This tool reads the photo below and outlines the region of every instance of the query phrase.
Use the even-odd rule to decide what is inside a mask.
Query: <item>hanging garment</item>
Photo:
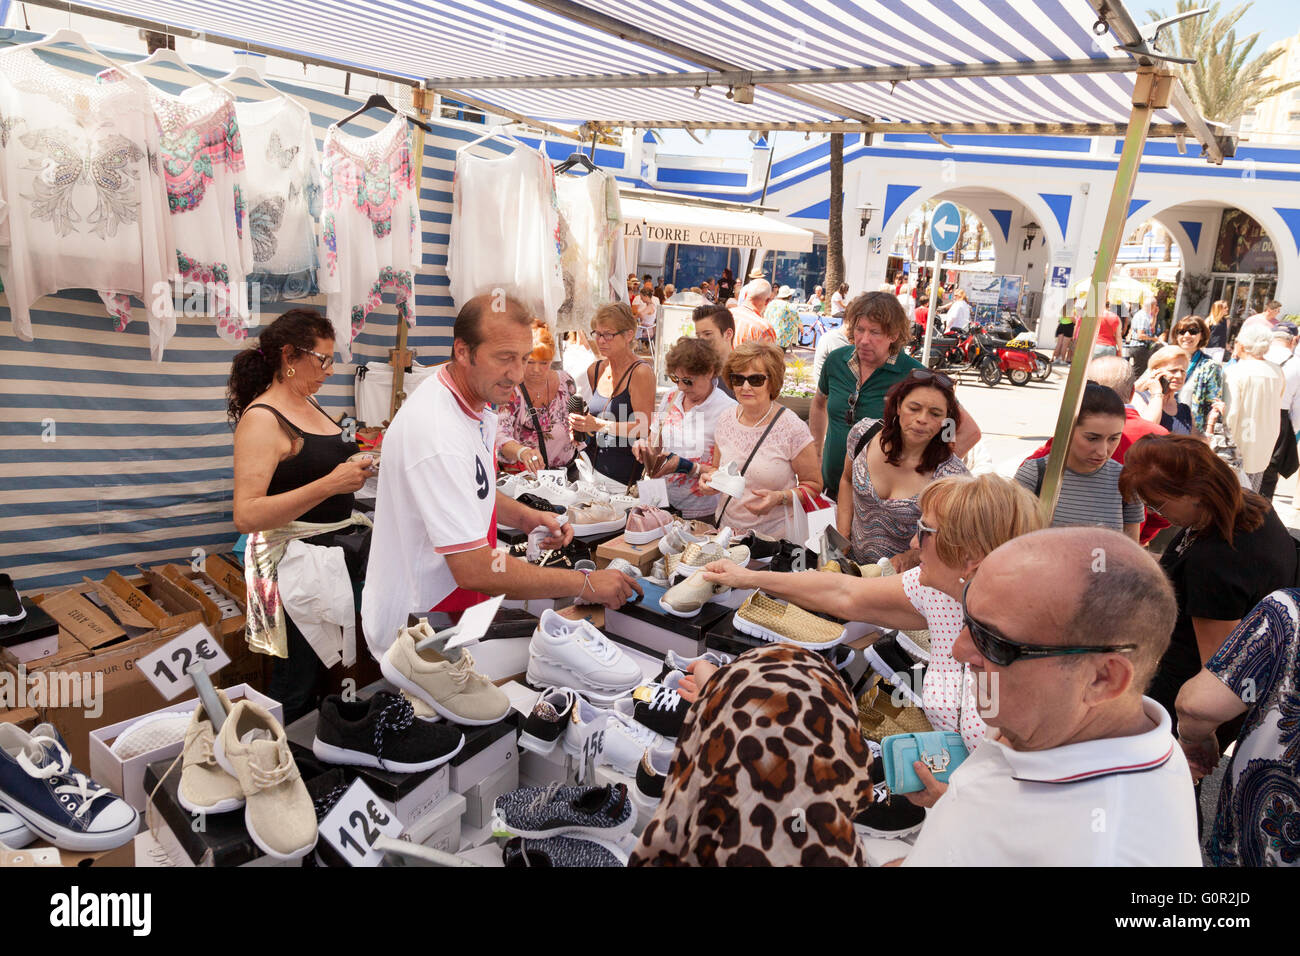
[[[247,222],[253,254],[247,280],[260,302],[271,302],[317,295],[318,244],[316,227],[320,214],[321,177],[320,161],[309,113],[286,96],[264,101],[236,103],[236,111],[244,148],[248,184]]]
[[[626,295],[620,253],[622,248],[621,207],[616,179],[603,171],[594,171],[582,176],[559,176],[556,180],[556,192],[560,217],[561,261],[565,298],[558,311],[555,328],[557,332],[586,331],[597,308],[609,302],[622,301]]]
[[[466,151],[458,154],[453,189],[454,202],[448,249],[447,271],[453,300],[458,309],[476,295],[502,290],[519,299],[554,328],[560,307],[566,299],[561,262],[560,228],[553,170],[545,155],[521,145],[508,155],[485,160]]]
[[[278,567],[279,594],[284,609],[327,669],[341,662],[346,668],[356,663],[355,599],[342,548],[313,545],[295,538],[289,542]]]
[[[326,133],[323,150],[324,202],[321,222],[324,266],[319,275],[321,289],[327,293],[327,314],[336,331],[336,346],[345,362],[351,359],[350,345],[372,311],[381,305],[383,292],[394,292],[398,318],[414,328],[413,273],[419,259],[420,239],[410,136],[405,117],[395,116],[382,130],[368,137],[354,137],[332,126]]]
[[[173,95],[150,85],[149,89],[161,147],[160,160],[171,213],[170,232],[175,258],[171,272],[187,312],[192,308],[215,319],[219,336],[228,343],[239,343],[247,337],[249,316],[246,275],[252,260],[251,236],[245,225],[247,190],[244,156],[233,96],[218,88],[204,83]],[[122,83],[121,71],[107,70],[99,75],[107,84]]]
[[[130,320],[129,294],[141,298],[148,310],[152,359],[158,362],[177,325],[168,284],[174,265],[170,246],[167,195],[158,162],[159,138],[147,90],[128,82],[106,85],[53,68],[28,49],[0,53],[0,276],[7,294],[15,334],[23,341],[33,340],[29,308],[39,298],[67,288],[95,288],[122,329]]]

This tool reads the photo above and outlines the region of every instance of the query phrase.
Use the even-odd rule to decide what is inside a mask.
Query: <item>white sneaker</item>
[[[531,640],[527,680],[535,687],[569,687],[579,691],[596,703],[609,704],[630,692],[641,682],[643,676],[639,665],[588,621],[572,621],[547,608],[543,613]]]
[[[603,734],[614,711],[594,706],[589,703],[580,695],[575,694],[570,718],[563,738],[563,751],[577,761],[576,780],[580,783],[585,781],[587,766],[595,766],[603,743]]]
[[[690,543],[703,543],[707,538],[702,535],[696,535],[691,532],[687,524],[681,521],[676,521],[665,533],[659,542],[660,553],[666,556],[673,555],[680,555]]]
[[[631,715],[635,702],[631,698],[617,701],[614,711],[610,713],[599,739],[600,743],[596,757],[596,766],[608,766],[626,776],[634,777],[646,749],[665,749],[667,745],[664,737],[635,721]]]
[[[740,466],[734,461],[730,461],[718,469],[709,479],[708,483],[711,488],[736,499],[742,498],[746,488],[746,479],[741,473]]]
[[[556,480],[547,479],[535,482],[534,486],[528,489],[532,493],[554,505],[570,508],[582,500],[581,495],[563,483]]]
[[[531,486],[537,483],[526,473],[518,473],[500,476],[497,481],[497,490],[513,499],[517,499],[522,494],[533,490]]]

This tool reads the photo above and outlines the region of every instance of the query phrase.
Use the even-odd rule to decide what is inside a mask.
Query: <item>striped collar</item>
[[[461,409],[468,417],[478,422],[483,422],[483,412],[487,407],[487,403],[483,403],[477,410],[467,401],[456,385],[453,377],[450,372],[451,363],[447,362],[438,368],[437,375],[438,381],[453,395]]]
[[[1172,734],[1170,717],[1160,704],[1150,698],[1142,697],[1143,712],[1158,725],[1147,732],[1135,735],[1086,741],[1041,751],[1019,751],[1011,749],[999,739],[993,739],[1011,769],[1013,779],[1023,782],[1054,784],[1070,784],[1116,775],[1140,773],[1160,768],[1170,759],[1177,744]]]

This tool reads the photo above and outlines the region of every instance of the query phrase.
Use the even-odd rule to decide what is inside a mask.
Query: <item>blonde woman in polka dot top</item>
[[[952,655],[952,647],[963,627],[961,600],[965,585],[988,554],[1010,539],[1043,527],[1035,498],[1019,484],[988,473],[980,476],[958,475],[937,480],[925,488],[920,497],[921,516],[912,546],[921,552],[921,565],[901,574],[876,578],[863,578],[812,571],[793,573],[747,570],[722,561],[708,566],[705,578],[737,588],[754,588],[812,611],[900,630],[929,629],[931,654],[923,689],[923,702],[927,718],[935,730],[957,731],[960,716],[960,732],[970,750],[982,739],[986,726],[978,714],[973,681]],[[962,707],[960,689],[964,684],[966,700]]]

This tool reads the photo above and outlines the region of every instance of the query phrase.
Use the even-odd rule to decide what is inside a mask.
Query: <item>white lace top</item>
[[[601,170],[579,176],[563,175],[556,177],[556,192],[560,217],[561,261],[565,298],[557,311],[556,332],[587,331],[596,308],[609,302],[622,301],[626,295],[621,222],[622,218],[617,180]]]
[[[138,296],[149,311],[151,352],[157,362],[176,327],[171,297],[164,293],[175,262],[168,243],[167,195],[158,164],[159,138],[145,87],[134,83],[101,84],[57,70],[28,49],[0,53],[0,270],[16,336],[27,342],[33,338],[29,307],[39,298],[67,288],[97,289],[122,329],[131,318],[127,294]]]
[[[361,331],[370,312],[381,304],[384,291],[394,292],[398,317],[414,327],[413,274],[420,261],[419,220],[410,134],[406,118],[396,115],[382,130],[368,137],[354,137],[332,126],[326,133],[323,149],[322,269],[319,274],[320,289],[327,293],[327,314],[336,331],[336,346],[345,361],[350,361],[352,340]]]
[[[252,261],[248,277],[249,286],[258,285],[257,293],[262,303],[299,298],[317,294],[318,243],[316,226],[320,213],[321,179],[319,154],[308,111],[285,96],[265,101],[235,103],[243,143],[248,182],[247,221],[251,239]]]

